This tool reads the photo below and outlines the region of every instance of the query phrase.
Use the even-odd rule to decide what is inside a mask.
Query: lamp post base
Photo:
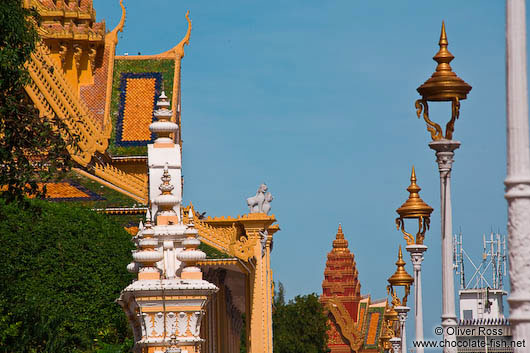
[[[422,290],[421,267],[424,258],[423,253],[427,250],[427,246],[422,244],[413,244],[407,246],[406,250],[410,253],[414,271],[415,291],[415,334],[417,342],[423,341],[424,337],[423,332],[423,324],[422,301]],[[416,348],[416,353],[423,353],[425,348],[420,346]]]
[[[409,310],[410,312],[410,307],[404,306],[396,306],[395,309],[398,314],[399,322],[400,322],[401,336],[401,352],[407,352],[406,345],[406,326],[405,326],[408,314]]]
[[[442,326],[444,330],[444,341],[452,342],[444,347],[443,353],[457,353],[456,344],[456,336],[448,334],[455,331],[447,328],[451,327],[456,328],[455,299],[453,269],[452,219],[451,196],[450,182],[454,151],[460,147],[460,142],[451,140],[442,139],[429,143],[429,147],[436,151],[436,161],[438,165],[440,177],[440,195],[441,207],[440,212],[441,218],[442,256]]]

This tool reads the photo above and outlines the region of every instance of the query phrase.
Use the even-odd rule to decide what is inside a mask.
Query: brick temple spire
[[[323,293],[320,301],[324,304],[332,298],[335,297],[342,303],[351,315],[354,322],[357,321],[357,313],[359,302],[361,298],[360,293],[360,284],[358,280],[358,273],[353,255],[348,248],[348,242],[344,237],[341,224],[339,224],[338,230],[334,241],[332,250],[328,253],[325,272],[324,270],[324,280],[322,284]]]

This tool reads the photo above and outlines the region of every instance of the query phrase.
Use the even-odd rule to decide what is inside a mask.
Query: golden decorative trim
[[[143,180],[137,177],[127,173],[109,164],[104,164],[94,163],[94,171],[95,175],[133,194],[145,204],[147,203],[148,193],[148,186],[147,180]]]
[[[106,44],[109,41],[115,44],[119,43],[118,42],[118,38],[117,36],[118,32],[123,32],[126,16],[126,9],[124,5],[123,4],[123,0],[120,0],[120,6],[122,10],[122,14],[120,20],[120,21],[117,25],[113,30],[106,34],[105,39]]]
[[[101,184],[121,193],[125,194],[125,195],[130,197],[143,204],[147,204],[147,199],[141,198],[136,195],[117,186],[112,183],[101,178],[93,175],[81,169],[77,168],[72,168],[73,170],[82,175]]]
[[[277,222],[274,214],[269,216],[263,213],[249,213],[251,214],[237,215],[237,217],[226,216],[214,217],[209,216],[203,221],[209,224],[216,225],[230,224],[234,222],[242,221],[247,220],[266,220],[271,223]],[[275,227],[274,225],[269,227]]]
[[[254,253],[259,237],[248,237],[244,230],[242,223],[248,220],[255,220],[266,221],[265,223],[271,223],[275,220],[274,216],[268,216],[264,214],[252,214],[235,217],[219,217],[203,219],[199,219],[195,212],[192,212],[195,226],[199,232],[200,239],[205,243],[217,249],[241,260],[247,262],[256,254]],[[270,236],[279,230],[279,226],[275,225],[267,228]],[[192,204],[184,209],[183,222],[188,222],[188,212],[190,206],[193,210]]]
[[[345,307],[336,297],[328,299],[325,305],[325,309],[327,309],[332,315],[343,336],[348,342],[350,347],[354,352],[358,352],[362,345],[363,335],[361,329],[359,329],[358,323],[355,323],[352,319],[348,311]]]
[[[202,260],[197,262],[197,265],[209,266],[222,265],[237,265],[239,262],[237,258],[230,258],[226,259],[210,259]]]
[[[197,262],[197,265],[202,266],[212,266],[210,267],[219,266],[230,266],[228,267],[235,266],[239,269],[241,273],[248,274],[251,272],[251,268],[249,268],[248,263],[238,258],[229,258],[227,259],[207,259]]]
[[[74,44],[73,49],[74,49],[73,56],[76,67],[76,68],[79,72],[81,62],[80,61],[83,50],[82,49],[80,45]]]
[[[107,139],[111,138],[112,128],[112,120],[110,116],[110,109],[112,93],[112,82],[114,69],[115,51],[116,46],[118,43],[118,32],[123,32],[126,16],[126,9],[123,4],[123,0],[120,0],[120,6],[122,10],[122,13],[119,24],[110,32],[106,34],[105,39],[105,50],[109,50],[108,61],[108,72],[106,88],[106,96],[105,106],[103,126],[104,134]]]
[[[172,101],[173,113],[170,121],[177,122],[179,129],[175,137],[182,149],[182,140],[181,138],[182,134],[181,113],[180,115],[181,107],[180,109],[181,99],[181,61],[184,56],[184,45],[189,45],[190,36],[192,27],[192,23],[189,17],[189,9],[186,14],[186,18],[188,23],[188,28],[186,34],[179,44],[174,48],[174,51],[176,56],[175,61],[175,69],[173,87]]]
[[[98,209],[92,209],[93,211],[104,214],[111,215],[134,215],[136,214],[145,215],[148,209],[147,207],[110,207],[112,208]]]
[[[93,74],[94,74],[96,67],[96,57],[97,51],[94,45],[92,45],[89,47],[88,58],[90,64],[91,72]]]
[[[31,60],[26,64],[31,80],[30,84],[25,87],[26,91],[39,111],[41,116],[50,118],[55,115],[65,122],[72,135],[79,137],[77,149],[69,148],[69,152],[77,163],[86,166],[90,161],[95,151],[104,153],[108,145],[108,140],[99,127],[94,123],[86,106],[73,91],[63,74],[61,69],[56,66],[49,55],[49,50],[43,43],[39,43],[31,56]]]
[[[92,7],[87,11],[73,11],[67,8],[61,8],[51,9],[47,7],[38,0],[31,0],[27,1],[24,1],[24,7],[35,7],[36,9],[42,17],[64,17],[70,19],[87,19],[95,21],[96,17],[95,11]]]

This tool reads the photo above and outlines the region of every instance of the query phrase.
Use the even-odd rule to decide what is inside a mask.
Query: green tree
[[[38,188],[37,182],[57,177],[58,173],[67,170],[71,165],[71,159],[66,149],[68,145],[75,146],[75,141],[69,134],[63,122],[58,119],[43,119],[39,117],[38,111],[34,108],[25,92],[24,87],[29,81],[29,75],[24,66],[38,42],[39,38],[35,25],[39,20],[37,11],[23,8],[21,0],[1,0],[0,5],[0,184],[8,188],[0,193],[7,200],[22,200],[26,194],[41,195],[46,191]]]
[[[130,332],[124,313],[115,301],[122,289],[132,282],[132,277],[125,269],[131,258],[130,252],[133,248],[130,235],[123,228],[108,217],[83,208],[33,199],[25,209],[16,202],[6,203],[0,198],[0,248],[2,252],[0,259],[0,352],[94,352],[100,350],[104,352],[117,352],[131,347]]]
[[[324,313],[318,297],[315,293],[307,295],[297,296],[285,304],[283,284],[278,283],[274,296],[273,325],[273,343],[275,353],[321,353],[328,352],[327,343],[327,319]]]

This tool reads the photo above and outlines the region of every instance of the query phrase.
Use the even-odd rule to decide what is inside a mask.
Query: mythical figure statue
[[[266,229],[264,230],[260,230],[259,232],[260,236],[261,252],[261,256],[263,257],[265,253],[267,239],[268,235],[268,231]]]
[[[247,199],[247,203],[249,207],[250,213],[264,213],[268,214],[271,208],[270,204],[274,198],[270,192],[267,192],[268,188],[265,184],[261,184],[257,191],[256,195]]]

